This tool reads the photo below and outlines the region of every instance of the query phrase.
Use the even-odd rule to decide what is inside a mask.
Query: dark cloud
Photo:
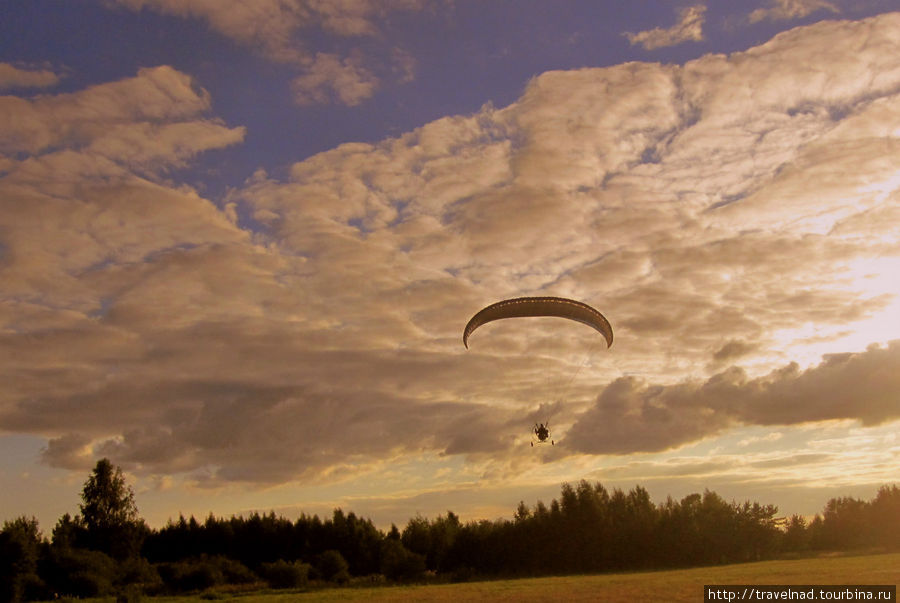
[[[727,362],[746,355],[754,351],[758,346],[741,340],[731,340],[713,353],[713,360],[716,362]]]
[[[43,461],[51,466],[82,471],[89,468],[94,462],[90,445],[91,441],[89,437],[75,433],[71,433],[60,437],[50,439],[41,454]]]

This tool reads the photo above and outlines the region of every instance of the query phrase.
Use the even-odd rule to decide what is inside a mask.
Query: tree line
[[[462,522],[452,511],[432,519],[416,516],[401,530],[395,524],[386,532],[375,527],[371,520],[337,509],[326,519],[303,514],[294,521],[271,513],[219,518],[211,514],[202,521],[181,516],[159,529],[150,529],[138,513],[133,493],[119,469],[103,458],[84,484],[79,515],[61,517],[47,539],[33,517],[4,522],[0,535],[0,601],[40,600],[61,596],[93,596],[115,594],[132,601],[144,594],[172,594],[232,585],[302,588],[314,583],[372,583],[483,578],[670,568],[751,561],[826,551],[866,548],[889,550],[900,549],[900,487],[884,485],[871,501],[847,497],[830,499],[822,512],[809,521],[800,516],[777,517],[777,507],[753,502],[728,502],[711,490],[654,504],[643,487],[609,490],[599,483],[563,484],[559,498],[529,506],[520,501],[512,519]]]

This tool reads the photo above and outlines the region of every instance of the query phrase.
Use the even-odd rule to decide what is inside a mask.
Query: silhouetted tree
[[[99,460],[84,486],[82,492],[81,514],[77,522],[84,526],[84,542],[78,543],[87,548],[103,552],[116,559],[123,559],[137,555],[148,530],[138,513],[132,488],[126,484],[125,479],[120,468],[114,466],[107,458]]]

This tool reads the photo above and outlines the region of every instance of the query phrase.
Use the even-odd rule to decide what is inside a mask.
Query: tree
[[[119,467],[114,467],[107,458],[99,460],[84,486],[82,492],[81,516],[75,521],[84,526],[84,547],[100,551],[120,560],[135,556],[139,553],[141,545],[148,529],[137,509],[132,488],[126,484],[125,479]]]

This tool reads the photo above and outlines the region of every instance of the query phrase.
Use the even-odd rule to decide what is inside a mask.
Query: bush
[[[97,597],[107,595],[113,593],[112,583],[106,576],[88,571],[77,571],[70,574],[66,582],[66,586],[63,590],[66,594],[81,598]]]
[[[261,566],[260,573],[267,582],[271,588],[277,589],[305,587],[308,583],[310,565],[299,561],[291,562],[281,560],[270,563],[265,563]]]
[[[218,566],[224,577],[226,583],[231,584],[246,584],[258,581],[258,576],[241,562],[224,556],[216,556],[209,559]]]
[[[115,584],[121,587],[128,586],[135,586],[145,591],[155,589],[161,586],[161,578],[155,567],[150,564],[146,559],[139,557],[125,560],[119,564],[115,582]]]
[[[109,595],[113,590],[113,584],[117,571],[116,562],[104,553],[84,549],[51,547],[49,554],[39,563],[39,573],[50,589],[61,595],[79,597],[93,597]]]
[[[259,579],[251,570],[238,561],[222,556],[207,556],[202,556],[176,562],[162,563],[156,566],[159,575],[168,590],[178,592],[202,590],[224,584],[243,584],[255,582]]]
[[[143,599],[143,591],[138,585],[129,585],[119,590],[119,591],[116,597],[116,603],[140,603]]]
[[[388,579],[396,581],[410,581],[421,577],[425,572],[426,568],[425,559],[423,555],[412,552],[405,548],[399,540],[386,539],[383,544],[382,552],[381,571]]]
[[[349,565],[339,551],[333,550],[327,550],[318,556],[316,567],[320,576],[325,580],[342,584],[349,581]]]
[[[207,589],[225,582],[224,574],[218,566],[206,559],[195,559],[183,561],[159,564],[157,569],[164,583],[168,589],[178,592],[183,592]]]

